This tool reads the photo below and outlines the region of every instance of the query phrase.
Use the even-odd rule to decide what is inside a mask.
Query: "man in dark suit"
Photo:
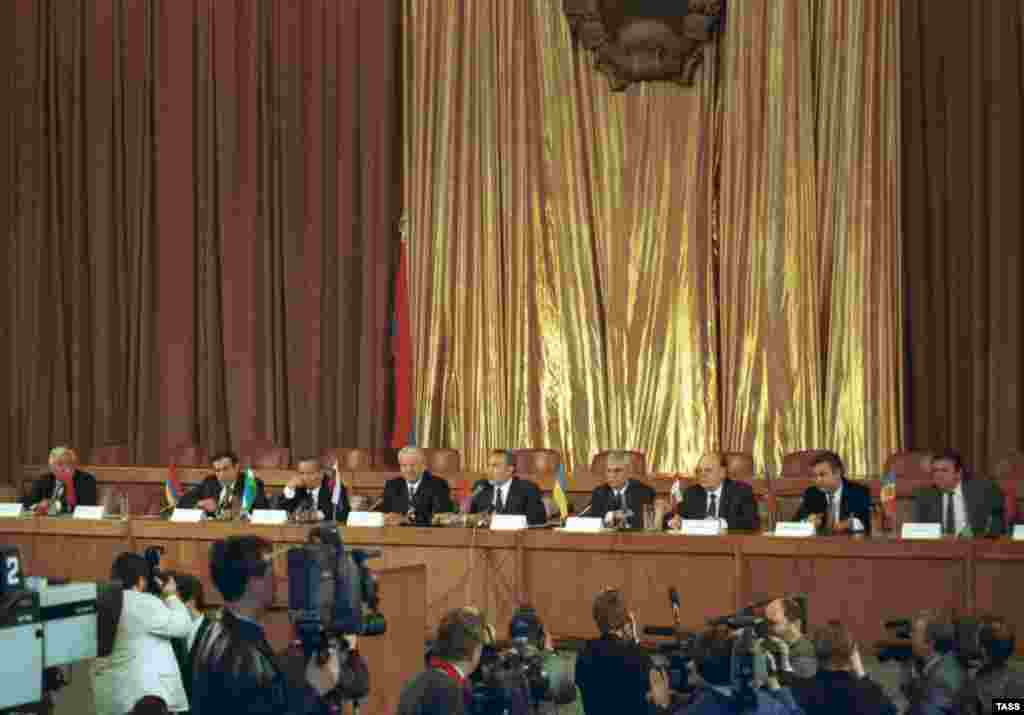
[[[921,611],[913,620],[911,639],[913,659],[904,664],[901,688],[908,701],[908,707],[904,712],[909,715],[960,715],[960,700],[966,677],[966,673],[954,649],[956,634],[955,626],[947,616],[933,611]]]
[[[184,639],[173,639],[172,644],[179,666],[185,691],[190,703],[192,698],[193,658],[193,650],[196,642],[201,641],[212,621],[205,615],[206,607],[202,582],[194,575],[181,572],[172,572],[178,587],[179,596],[189,611],[192,621],[192,628]]]
[[[963,533],[1001,535],[1004,530],[1004,514],[1005,506],[1003,493],[996,483],[985,479],[963,480],[964,471],[962,458],[957,451],[949,449],[934,454],[930,465],[934,485],[917,489],[914,494],[913,521],[919,523],[941,523],[945,534],[955,535]]]
[[[607,455],[605,466],[605,484],[597,487],[592,491],[589,515],[603,518],[608,525],[636,529],[643,528],[643,512],[645,507],[653,504],[655,497],[654,489],[636,479],[633,473],[633,462],[630,454],[623,452],[613,452]]]
[[[486,638],[486,625],[479,613],[468,608],[454,610],[445,615],[438,627],[437,636],[432,646],[427,669],[417,675],[402,687],[397,708],[398,715],[461,715],[467,711],[467,705],[471,700],[468,679],[478,667]]]
[[[200,508],[210,516],[230,507],[228,501],[242,499],[245,475],[241,473],[238,456],[229,450],[215,455],[212,460],[213,474],[208,476],[197,486],[185,493],[175,505],[180,508]],[[268,509],[269,505],[262,480],[256,478],[257,492],[251,509]]]
[[[728,529],[754,531],[760,529],[760,518],[754,493],[750,485],[728,478],[726,474],[727,463],[725,457],[719,453],[710,453],[703,456],[698,464],[696,475],[698,483],[687,488],[683,493],[674,517],[668,522],[671,528],[678,529],[682,519],[692,520],[714,518],[726,521]]]
[[[78,457],[74,450],[65,446],[59,446],[50,451],[49,460],[51,471],[36,479],[28,496],[23,499],[24,508],[33,508],[38,512],[68,513],[73,511],[77,505],[90,506],[98,506],[98,492],[95,477],[91,474],[78,469]]]
[[[397,523],[405,521],[420,525],[430,525],[434,514],[454,511],[449,486],[444,479],[432,475],[426,468],[426,459],[423,451],[415,447],[403,447],[398,456],[402,476],[391,479],[386,482],[378,510],[387,514],[397,515],[397,518],[388,520]]]
[[[522,514],[526,516],[528,525],[539,525],[547,522],[547,513],[538,487],[531,481],[519,478],[514,475],[514,462],[512,452],[504,450],[491,450],[488,459],[488,470],[491,477],[489,482],[478,485],[479,489],[470,504],[470,513]]]
[[[313,457],[305,457],[298,461],[296,467],[297,474],[290,479],[277,503],[278,508],[292,513],[301,509],[316,510],[320,520],[337,521],[343,524],[347,519],[350,507],[346,486],[339,480],[336,468],[329,471],[322,471],[320,461]]]
[[[814,677],[804,681],[794,681],[792,687],[794,698],[807,715],[858,715],[865,713],[884,715],[897,715],[898,709],[880,685],[869,678],[864,668],[857,645],[846,626],[837,621],[832,621],[814,633],[814,646],[820,667]]]
[[[833,452],[821,452],[812,463],[812,469],[817,485],[806,488],[794,521],[814,520],[821,534],[863,532],[871,534],[871,496],[868,487],[846,480],[845,467],[839,456]]]

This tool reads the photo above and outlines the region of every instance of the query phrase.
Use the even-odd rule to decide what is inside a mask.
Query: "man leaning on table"
[[[700,458],[696,472],[697,483],[685,490],[673,516],[668,521],[669,528],[679,529],[682,520],[720,519],[730,530],[755,531],[760,529],[760,518],[752,486],[727,477],[727,459],[720,453],[709,453]]]
[[[383,494],[376,509],[387,514],[386,523],[397,524],[408,520],[427,525],[434,514],[450,512],[454,511],[448,483],[445,479],[434,476],[426,467],[426,455],[421,448],[408,446],[401,449],[398,456],[401,476],[390,479],[385,483]]]
[[[94,506],[98,505],[98,493],[96,481],[93,475],[78,469],[78,456],[74,450],[66,446],[58,446],[51,450],[48,460],[50,471],[35,480],[29,493],[22,502],[25,508],[34,510],[38,513],[60,513],[73,512],[77,505]]]
[[[934,454],[931,461],[932,485],[914,491],[913,520],[918,523],[941,523],[945,534],[954,535],[966,533],[1000,535],[1004,530],[1004,496],[998,485],[991,480],[976,478],[966,479],[963,461],[959,453],[951,448]]]
[[[491,450],[488,456],[489,481],[478,482],[474,489],[475,496],[470,502],[470,513],[485,513],[525,515],[529,525],[541,525],[547,521],[547,514],[539,488],[534,482],[516,476],[512,451],[505,450]]]
[[[602,518],[609,527],[619,525],[631,529],[643,529],[643,511],[646,506],[653,504],[656,492],[649,486],[637,480],[634,471],[632,454],[622,451],[613,451],[607,455],[605,462],[605,475],[606,483],[595,488],[592,492],[590,502],[590,516]]]
[[[302,510],[314,511],[319,519],[345,523],[350,510],[347,488],[339,478],[336,465],[330,471],[322,470],[320,460],[314,457],[302,457],[296,464],[296,474],[290,478],[277,502],[277,507],[291,513]]]
[[[845,467],[840,457],[835,452],[825,451],[818,454],[811,463],[816,483],[804,491],[800,506],[793,521],[813,521],[821,534],[849,533],[862,532],[871,534],[871,497],[869,488],[846,479]]]
[[[209,514],[216,514],[220,508],[227,506],[228,499],[234,498],[241,499],[244,486],[244,476],[241,472],[238,456],[226,450],[213,456],[212,463],[214,474],[208,476],[197,486],[185,493],[178,501],[176,506],[183,509],[190,508],[198,508]],[[269,505],[262,480],[256,478],[257,491],[252,509],[268,509]]]

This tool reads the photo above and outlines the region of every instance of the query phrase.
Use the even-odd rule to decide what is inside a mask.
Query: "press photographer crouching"
[[[979,619],[979,641],[981,660],[980,667],[965,687],[961,700],[961,712],[965,715],[990,715],[993,711],[992,701],[996,698],[1024,698],[1024,674],[1010,669],[1008,662],[1015,650],[1015,633],[1012,625],[999,616],[987,615]]]
[[[629,713],[644,713],[650,708],[647,695],[652,662],[649,655],[639,645],[635,617],[629,610],[622,594],[616,589],[607,589],[596,596],[593,606],[593,617],[601,634],[600,638],[589,641],[577,658],[575,682],[579,689],[585,712],[590,715]]]
[[[472,696],[468,679],[478,667],[485,642],[490,639],[482,616],[475,609],[464,608],[451,611],[443,617],[438,627],[436,638],[428,654],[427,668],[403,686],[397,711],[399,715],[465,715],[471,702]]]
[[[817,655],[818,670],[813,678],[794,685],[793,690],[794,697],[807,715],[858,715],[862,713],[870,713],[874,715],[897,715],[898,709],[879,684],[868,677],[863,665],[858,646],[847,627],[838,621],[830,621],[827,625],[817,630],[814,635],[814,648]]]
[[[175,580],[170,576],[161,577],[147,558],[127,551],[118,556],[112,566],[111,577],[124,586],[123,594],[108,616],[116,623],[112,648],[109,655],[95,659],[91,670],[96,715],[125,715],[145,695],[155,695],[163,699],[171,712],[182,712],[190,709],[171,639],[186,637],[192,625],[190,614],[178,595]],[[158,588],[159,596],[146,591]]]
[[[329,649],[323,664],[315,656],[306,662],[303,683],[290,682],[268,643],[260,621],[273,603],[274,581],[271,543],[257,536],[238,536],[215,542],[210,549],[210,569],[212,580],[224,599],[225,605],[221,619],[208,627],[203,637],[194,644],[192,715],[223,715],[230,712],[273,715],[328,714],[333,709],[324,698],[339,684],[341,665],[336,649]]]
[[[788,688],[782,686],[769,665],[772,659],[767,657],[753,628],[746,628],[736,631],[724,626],[715,626],[698,637],[692,653],[697,673],[702,681],[688,704],[673,707],[666,674],[656,669],[650,672],[650,699],[661,713],[673,712],[677,715],[803,715]]]

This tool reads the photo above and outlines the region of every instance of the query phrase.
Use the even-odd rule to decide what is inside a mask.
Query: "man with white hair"
[[[631,529],[643,528],[643,513],[645,506],[654,504],[655,492],[653,488],[636,479],[632,455],[624,451],[614,451],[607,455],[605,462],[605,475],[606,483],[595,488],[591,495],[589,516],[602,518],[610,526],[618,526]]]
[[[426,456],[422,449],[414,447],[403,447],[399,453],[398,459],[402,475],[386,481],[378,510],[388,514],[406,515],[411,523],[430,525],[433,514],[451,512],[455,510],[451,500],[449,486],[443,478],[433,476],[426,468]]]

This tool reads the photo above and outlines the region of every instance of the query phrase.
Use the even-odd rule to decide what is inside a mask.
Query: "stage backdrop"
[[[6,233],[0,251],[7,271],[1,317],[4,418],[0,447],[7,466],[43,459],[50,445],[65,440],[87,451],[104,443],[130,444],[136,461],[158,464],[177,443],[192,442],[212,450],[259,439],[304,452],[330,446],[384,446],[391,421],[389,322],[399,214],[399,0],[303,0],[299,3],[264,0],[18,0],[0,4],[0,225]]]
[[[783,452],[826,446],[842,452],[854,474],[874,473],[901,441],[902,317],[898,194],[898,30],[896,0],[748,0],[730,4],[722,46],[709,49],[695,88],[647,84],[613,95],[584,52],[573,46],[559,0],[460,2],[425,0],[403,5],[404,233],[408,253],[416,432],[422,444],[461,448],[468,464],[479,468],[489,447],[548,447],[562,450],[573,464],[587,463],[596,450],[618,446],[644,450],[658,471],[689,469],[702,451],[713,447],[754,452],[758,463],[777,470]]]

